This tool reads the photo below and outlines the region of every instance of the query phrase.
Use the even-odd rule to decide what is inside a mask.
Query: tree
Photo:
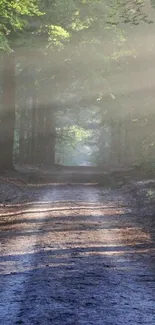
[[[37,16],[41,14],[39,10],[37,5],[38,1],[22,0],[20,2],[15,0],[11,1],[7,0],[2,0],[0,3],[0,48],[3,52],[3,98],[1,110],[1,116],[0,123],[1,121],[0,136],[0,150],[1,154],[0,165],[0,170],[1,172],[6,169],[13,169],[13,146],[14,138],[15,116],[15,92],[16,94],[15,80],[16,66],[14,49],[15,47],[15,41],[18,36],[22,33],[23,29],[27,27],[28,21],[28,17]]]
[[[14,0],[8,1],[10,0],[1,0],[0,5],[0,49],[6,51],[10,51],[14,48],[14,44],[17,38],[19,38],[25,28],[27,29],[29,25],[29,19],[30,17],[39,16],[42,14],[39,9],[39,1],[37,0],[22,0],[18,1]]]
[[[59,0],[50,2],[48,0],[40,1],[34,0],[10,1],[2,0],[0,6],[2,18],[0,28],[1,41],[0,44],[1,49],[10,51],[14,49],[14,54],[21,50],[22,56],[26,56],[25,51],[27,46],[30,54],[36,50],[36,59],[40,55],[41,60],[37,62],[31,70],[31,74],[34,75],[34,79],[33,86],[34,90],[33,97],[32,114],[29,114],[29,124],[31,127],[31,137],[26,141],[31,142],[29,148],[31,148],[30,152],[41,157],[51,153],[51,157],[47,157],[46,161],[54,161],[54,150],[56,133],[55,130],[55,121],[56,109],[65,109],[63,105],[58,105],[61,99],[64,103],[65,93],[72,94],[74,98],[83,97],[93,92],[96,100],[100,94],[99,87],[103,87],[105,71],[107,68],[107,58],[105,54],[105,41],[109,36],[109,29],[113,29],[113,35],[118,41],[122,45],[124,41],[122,31],[118,28],[122,24],[132,23],[136,25],[142,21],[147,19],[142,6],[142,1],[111,0],[110,2],[106,0],[78,0],[69,0],[63,1]],[[12,148],[6,143],[2,142],[3,147]],[[15,105],[12,100],[12,112],[15,112]],[[6,123],[5,132],[11,127]],[[32,93],[30,90],[29,95],[32,99]],[[44,129],[42,133],[39,124]],[[3,111],[7,110],[4,104]],[[14,84],[11,89],[16,89]],[[73,109],[77,110],[74,104]],[[30,160],[34,163],[34,158]],[[11,54],[7,57],[11,58]],[[14,124],[14,117],[12,121]]]

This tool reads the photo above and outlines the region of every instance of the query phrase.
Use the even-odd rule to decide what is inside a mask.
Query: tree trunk
[[[55,161],[55,142],[56,138],[55,129],[55,114],[54,110],[50,107],[48,106],[46,109],[46,134],[45,138],[46,144],[46,152],[45,163],[50,166],[52,167],[54,165]]]
[[[37,126],[37,147],[36,158],[36,162],[40,164],[44,163],[45,159],[45,144],[46,146],[45,137],[46,130],[45,119],[45,112],[44,108],[40,105],[38,105],[37,110],[38,121]]]
[[[120,123],[117,121],[111,121],[111,153],[111,161],[113,165],[116,165],[120,164],[121,160],[121,149],[120,132]]]
[[[25,163],[25,127],[26,113],[26,109],[23,105],[20,109],[20,128],[19,145],[19,162],[21,165]]]
[[[15,117],[15,59],[13,54],[7,55],[9,54],[4,54],[3,61],[3,86],[2,105],[0,121],[0,171],[2,172],[8,169],[13,169],[13,147],[14,139]]]
[[[37,156],[36,158],[37,150],[37,115],[38,111],[37,106],[37,101],[35,96],[34,95],[36,94],[33,94],[32,105],[32,129],[31,146],[31,154],[32,164],[38,163],[37,162]]]
[[[124,153],[125,158],[125,162],[126,166],[130,167],[132,165],[133,161],[132,155],[133,147],[132,149],[133,145],[133,142],[131,136],[132,131],[131,128],[131,121],[132,120],[128,119],[124,121],[125,129],[125,146],[124,150],[125,154]]]

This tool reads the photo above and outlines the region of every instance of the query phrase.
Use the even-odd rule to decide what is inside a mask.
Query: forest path
[[[29,188],[30,201],[0,207],[1,250],[0,263],[0,324],[5,325],[23,324],[32,325],[36,324],[69,325],[130,325],[142,324],[149,325],[155,325],[155,252],[154,229],[145,229],[144,223],[136,216],[136,212],[131,202],[121,189],[106,189],[100,186],[75,185],[68,185],[42,186],[37,189]]]

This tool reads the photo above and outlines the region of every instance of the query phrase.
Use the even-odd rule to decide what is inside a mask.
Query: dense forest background
[[[154,92],[155,86],[154,69],[155,41],[155,20],[154,1],[122,0],[64,0],[45,0],[41,1],[33,0],[10,1],[4,0],[0,4],[0,49],[1,53],[0,68],[0,171],[2,172],[15,166],[34,165],[43,165],[51,168],[56,165],[73,166],[100,166],[106,169],[110,167],[141,165],[155,166],[155,97]]]

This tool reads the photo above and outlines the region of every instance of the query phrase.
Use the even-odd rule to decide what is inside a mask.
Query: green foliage
[[[153,199],[154,201],[155,197],[155,190],[153,189],[147,189],[146,191],[146,195],[149,199]]]
[[[27,39],[31,44],[38,39],[38,47],[39,45],[40,39],[44,40],[43,44],[48,46],[48,48],[58,47],[62,49],[68,41],[79,43],[87,41],[93,41],[100,36],[103,36],[105,28],[110,28],[121,23],[130,23],[137,24],[141,21],[149,22],[147,20],[147,16],[143,11],[143,1],[133,0],[128,1],[122,0],[69,0],[56,0],[52,1],[46,0],[0,0],[0,49],[7,50],[13,45],[13,40],[16,45],[15,39],[19,44],[20,40],[22,44],[26,43],[26,39],[25,32],[28,32]],[[40,17],[35,24],[35,18],[39,16]],[[30,17],[34,17],[31,20]]]
[[[87,129],[87,130],[77,125],[73,125],[68,128],[64,127],[61,131],[62,137],[58,136],[57,138],[56,145],[56,163],[60,164],[69,165],[76,165],[83,164],[89,160],[90,163],[90,159],[89,154],[90,149],[87,143],[88,143],[89,138],[91,133],[91,131]],[[57,129],[58,135],[60,130]]]
[[[60,26],[52,25],[51,24],[48,28],[48,32],[49,36],[48,41],[49,41],[48,46],[49,47],[55,46],[56,47],[62,48],[65,41],[69,41],[70,35],[70,33],[65,30],[65,29]]]
[[[0,49],[3,50],[11,50],[11,49],[10,45],[12,40],[15,36],[17,33],[22,32],[24,28],[28,25],[28,17],[39,16],[43,14],[40,11],[38,6],[39,2],[38,0],[11,0],[13,1],[7,0],[0,0]]]

